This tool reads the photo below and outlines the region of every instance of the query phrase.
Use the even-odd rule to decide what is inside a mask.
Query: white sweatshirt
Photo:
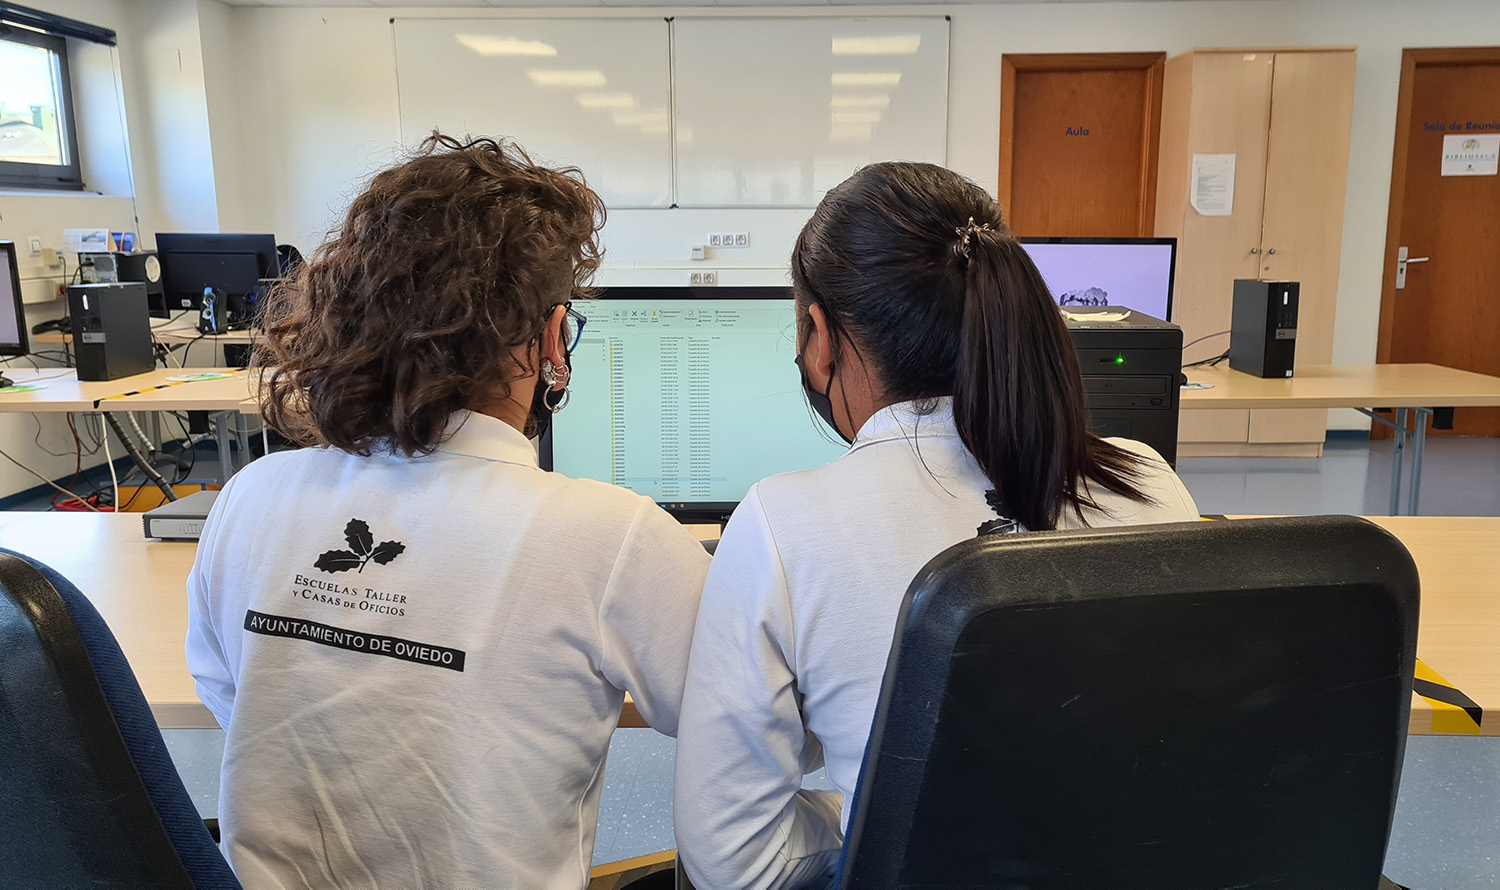
[[[188,584],[190,617],[186,653],[200,696],[227,732],[220,806],[225,852],[246,887],[580,888],[587,884],[606,750],[627,690],[652,727],[675,735],[692,629],[709,558],[697,541],[650,500],[621,489],[543,472],[522,433],[494,418],[463,413],[459,432],[433,455],[356,457],[333,449],[301,450],[256,460],[227,485],[208,521]]]
[[[942,399],[935,413],[919,417],[916,402],[890,406],[867,421],[846,456],[818,469],[772,477],[757,484],[733,515],[718,546],[701,604],[678,739],[674,816],[680,856],[696,886],[707,889],[802,887],[831,873],[837,859],[903,596],[920,569],[941,550],[975,536],[980,525],[998,517],[984,497],[991,487],[955,431],[950,400]],[[1182,483],[1153,450],[1139,443],[1116,439],[1111,442],[1149,459],[1140,485],[1155,501],[1142,505],[1098,488],[1089,492],[1105,511],[1087,513],[1089,526],[1197,520],[1197,509]],[[801,791],[802,777],[822,764],[838,793]],[[1076,517],[1065,511],[1062,525],[1077,526]]]

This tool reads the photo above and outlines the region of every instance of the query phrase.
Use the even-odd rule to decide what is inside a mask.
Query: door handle
[[[1409,249],[1405,246],[1398,247],[1396,280],[1395,289],[1400,290],[1405,288],[1407,269],[1409,264],[1430,262],[1431,257],[1409,257]]]

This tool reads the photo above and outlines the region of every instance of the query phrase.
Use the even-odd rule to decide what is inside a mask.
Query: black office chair
[[[838,887],[986,887],[1034,890],[1162,890],[1249,887],[1373,890],[1379,885],[1405,744],[1417,633],[1418,577],[1400,542],[1372,524],[1352,518],[1307,518],[1210,523],[980,538],[955,546],[934,559],[913,582],[899,623],[840,865]]]
[[[174,767],[139,685],[108,627],[80,591],[54,571],[10,551],[0,550],[0,887],[236,888],[240,886],[196,811]]]

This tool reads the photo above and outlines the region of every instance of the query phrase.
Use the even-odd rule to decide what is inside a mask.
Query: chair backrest
[[[55,571],[9,551],[0,550],[0,887],[81,886],[239,888],[239,884],[211,838],[183,786],[137,682],[114,637],[89,601]]]
[[[1363,520],[1334,517],[1206,523],[980,538],[955,546],[934,559],[914,581],[902,612],[851,817],[839,887],[998,887],[1034,890],[1221,888],[1236,887],[1375,888],[1380,879],[1405,744],[1416,643],[1419,580],[1410,556],[1394,537]]]

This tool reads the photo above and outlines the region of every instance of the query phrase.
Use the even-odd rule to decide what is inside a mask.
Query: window
[[[64,38],[19,28],[0,26],[0,188],[63,189],[82,189]]]

